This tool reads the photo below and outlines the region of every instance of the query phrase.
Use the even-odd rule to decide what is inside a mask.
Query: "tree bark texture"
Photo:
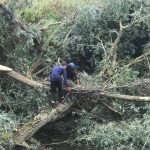
[[[145,102],[150,101],[150,96],[133,96],[129,95],[117,94],[119,93],[115,94],[114,93],[110,94],[112,93],[100,92],[98,95],[110,98],[121,99],[121,100],[134,101],[138,101]]]
[[[52,122],[56,121],[64,116],[71,108],[71,107],[74,103],[74,101],[69,101],[58,105],[58,107],[45,113],[41,113],[36,116],[35,116],[33,120],[31,120],[18,129],[14,134],[13,141],[15,146],[16,145],[20,145],[25,147],[28,148],[30,147],[30,143],[29,145],[28,141],[29,143],[31,138],[32,140],[32,136],[42,127],[48,123],[52,123]]]
[[[38,88],[51,89],[49,87],[44,84],[39,82],[39,81],[32,80],[24,76],[10,68],[2,65],[0,65],[0,71],[1,71],[11,77],[23,83],[33,87]]]

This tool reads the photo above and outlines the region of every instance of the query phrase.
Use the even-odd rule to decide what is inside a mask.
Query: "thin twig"
[[[66,143],[69,143],[70,140],[68,138],[68,140],[60,142],[47,144],[42,144],[46,146],[47,145],[58,145]]]
[[[120,116],[122,116],[122,114],[108,105],[106,103],[102,102],[101,103],[110,110],[119,115]]]
[[[150,56],[150,52],[146,52],[148,53],[145,53],[142,55],[138,57],[128,64],[122,67],[131,67],[129,66],[136,64],[134,63],[138,63],[146,59],[146,57]]]

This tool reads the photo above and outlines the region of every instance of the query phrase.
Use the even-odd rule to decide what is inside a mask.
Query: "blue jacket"
[[[51,71],[49,76],[51,81],[61,81],[62,79],[62,77],[61,77],[63,74],[64,81],[64,85],[67,86],[67,75],[66,71],[62,66],[54,65],[52,69],[52,71]]]

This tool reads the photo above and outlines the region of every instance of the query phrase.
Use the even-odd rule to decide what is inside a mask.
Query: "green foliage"
[[[141,17],[146,17],[145,20],[137,23],[129,28],[124,32],[118,47],[118,59],[130,59],[130,57],[136,57],[143,53],[144,47],[143,45],[147,43],[148,39],[148,35],[149,27],[147,26],[148,22],[148,16],[147,18],[148,11],[147,7],[149,2],[138,1],[136,4],[134,1],[122,0],[119,3],[117,0],[109,1],[105,1],[105,2],[101,0],[96,2],[87,1],[83,1],[83,4],[76,1],[56,1],[46,0],[44,4],[40,1],[32,1],[32,2],[28,1],[25,2],[21,1],[19,3],[20,8],[16,6],[16,14],[22,19],[26,22],[31,19],[32,20],[28,22],[37,23],[40,28],[45,27],[48,29],[48,32],[43,34],[44,35],[43,40],[44,44],[43,48],[46,50],[43,56],[43,66],[49,65],[47,61],[44,61],[51,59],[53,62],[57,60],[57,57],[60,57],[66,60],[72,60],[80,64],[82,69],[91,73],[95,71],[95,68],[99,69],[101,66],[98,64],[110,53],[110,49],[116,37],[116,32],[119,28],[119,21],[122,20],[124,26],[130,24],[133,19],[130,20],[130,17],[137,19]],[[64,25],[57,26],[50,26],[48,25],[57,21],[65,22]],[[76,14],[72,22],[67,23],[69,18],[74,15],[75,12]],[[134,13],[130,15],[130,9],[132,8],[132,4]],[[136,42],[140,40],[140,45]],[[49,72],[45,69],[47,74]],[[104,62],[104,66],[107,62]],[[64,13],[64,9],[66,10]]]
[[[134,121],[130,122],[122,122],[118,123],[112,122],[107,124],[101,125],[93,121],[82,118],[81,122],[79,124],[77,133],[77,137],[75,142],[77,142],[85,145],[85,149],[94,150],[100,150],[102,149],[107,150],[111,149],[112,150],[120,149],[121,150],[129,149],[132,150],[140,148],[140,149],[145,148],[143,149],[148,150],[150,147],[149,139],[150,133],[149,135],[150,125],[149,116],[145,115],[143,119],[141,120],[135,119]]]
[[[18,116],[26,118],[25,117],[31,118],[29,117],[31,117],[38,113],[48,106],[48,97],[45,91],[33,89],[34,88],[27,86],[21,84],[23,83],[14,82],[13,81],[9,87],[7,87],[7,91],[2,91],[1,96],[5,102],[1,107],[1,109],[6,109],[6,108],[11,111],[12,111],[18,115]]]
[[[37,79],[37,75],[41,78],[48,75],[51,65],[60,57],[65,60],[76,62],[82,69],[95,75],[89,75],[84,72],[79,75],[83,88],[91,89],[108,88],[112,86],[120,86],[127,85],[136,79],[139,75],[143,75],[149,71],[149,59],[133,67],[123,67],[123,66],[142,54],[149,51],[149,34],[150,28],[149,26],[150,20],[148,16],[149,12],[149,0],[144,0],[137,1],[131,0],[97,0],[99,1],[85,0],[81,1],[75,0],[45,0],[44,2],[41,0],[22,0],[18,1],[11,1],[10,5],[19,19],[25,23],[31,24],[27,26],[29,33],[17,28],[9,26],[13,21],[9,24],[5,21],[9,18],[1,17],[0,22],[0,57],[0,61],[6,64],[27,77]],[[112,103],[113,108],[124,114],[134,115],[136,113],[140,115],[145,113],[144,118],[130,121],[124,121],[119,123],[113,122],[106,124],[100,124],[92,120],[92,117],[82,115],[82,119],[77,120],[77,133],[75,142],[84,145],[86,149],[95,150],[108,149],[132,149],[150,149],[149,136],[150,125],[149,110],[149,104],[133,103],[126,103],[117,100]],[[42,110],[50,107],[48,104],[49,98],[46,92],[41,90],[37,90],[19,83],[13,80],[8,82],[9,77],[6,85],[2,85],[0,96],[2,100],[2,104],[0,110],[16,114],[18,119],[10,117],[3,113],[0,114],[0,141],[7,141],[11,136],[10,130],[20,122],[26,121]],[[106,59],[110,53],[112,45],[116,39],[120,20],[124,26],[129,25],[124,31],[118,45],[117,54],[117,61],[114,69],[112,62]],[[122,93],[138,95],[145,95],[144,91],[135,89],[131,87],[123,90],[114,88],[112,91],[118,91]],[[33,39],[37,38],[39,42],[42,33],[42,41],[35,47]],[[40,32],[37,31],[40,27]]]
[[[1,31],[0,39],[1,55],[2,57],[0,58],[3,63],[9,62],[9,57],[13,58],[13,55],[16,62],[18,57],[23,59],[25,57],[30,57],[32,49],[35,48],[36,48],[35,52],[33,53],[36,53],[40,47],[38,44],[39,44],[40,38],[40,33],[34,28],[29,27],[31,28],[29,30],[17,21],[13,13],[6,7],[2,7],[1,9],[2,13],[1,12],[0,27],[0,33]],[[34,41],[36,39],[38,43],[36,44],[39,46],[38,48],[34,45],[36,45]],[[11,61],[10,65],[11,64],[10,66],[13,66]],[[30,31],[30,32],[27,31],[31,30]],[[14,65],[16,64],[15,62]],[[27,29],[24,29],[25,28]]]
[[[0,112],[0,148],[1,150],[5,150],[5,148],[8,149],[10,148],[11,140],[12,136],[12,132],[18,125],[18,121],[17,121],[15,116],[11,114],[2,112]],[[9,146],[7,145],[6,144],[6,143],[10,145]]]
[[[21,1],[19,5],[21,6],[19,7],[15,10],[17,15],[23,22],[28,23],[35,23],[39,22],[40,25],[42,21],[46,23],[47,19],[50,22],[56,21],[60,20],[61,16],[61,15],[55,8],[54,1],[50,0],[45,0],[44,2],[41,0],[37,1],[33,0],[32,2],[29,0],[26,1],[28,2],[24,3],[24,1]]]
[[[137,72],[139,71],[134,71],[130,68],[127,67],[126,69],[125,67],[121,69],[120,72],[116,73],[118,72],[114,73],[114,76],[112,80],[113,85],[127,85],[133,82],[137,77],[139,73]]]
[[[54,43],[58,43],[58,47],[53,49],[57,52],[56,54],[67,60],[71,59],[83,65],[82,68],[87,71],[92,72],[99,63],[101,61],[108,55],[110,54],[110,50],[113,43],[116,38],[117,34],[115,32],[119,30],[119,22],[122,21],[123,25],[129,25],[133,23],[131,26],[124,31],[118,46],[118,50],[117,51],[118,55],[118,59],[127,59],[132,57],[136,57],[143,53],[144,49],[143,45],[147,43],[149,38],[148,31],[149,31],[148,20],[148,8],[147,10],[148,3],[142,4],[143,0],[137,3],[134,1],[123,1],[123,0],[119,2],[117,1],[108,1],[103,4],[97,6],[93,5],[78,5],[77,9],[78,11],[71,25],[67,26],[62,26],[58,27],[51,39]],[[130,10],[133,7],[134,14],[130,14]],[[140,43],[136,42],[140,40]],[[139,18],[139,22],[137,21]]]
[[[20,13],[23,21],[26,22],[35,22],[39,19],[38,15],[35,11],[34,9],[25,8],[25,9],[20,11],[19,13]]]

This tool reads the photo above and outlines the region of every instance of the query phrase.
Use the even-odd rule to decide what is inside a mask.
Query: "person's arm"
[[[67,73],[65,69],[63,73],[64,82],[64,86],[67,87],[68,83],[67,82]]]
[[[71,92],[69,91],[71,91],[71,87],[69,86],[68,85],[67,78],[67,74],[66,69],[63,74],[64,80],[64,86],[66,87],[67,91]]]

